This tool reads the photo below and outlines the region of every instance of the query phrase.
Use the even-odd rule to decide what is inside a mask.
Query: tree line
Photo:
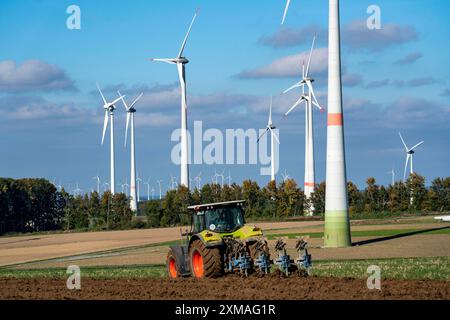
[[[64,190],[58,191],[54,185],[45,179],[0,179],[0,234],[11,233],[36,232],[59,230],[111,230],[146,227],[163,227],[189,224],[191,218],[186,208],[191,205],[238,200],[246,200],[245,215],[251,219],[286,219],[292,217],[304,216],[306,212],[312,211],[315,216],[323,216],[325,211],[325,196],[326,186],[325,182],[318,184],[310,199],[306,199],[303,191],[294,180],[290,179],[279,183],[272,182],[261,188],[255,181],[247,180],[240,185],[236,184],[229,185],[207,184],[200,189],[190,191],[182,186],[175,190],[168,191],[162,200],[153,200],[139,203],[140,218],[133,220],[133,213],[129,207],[129,200],[125,194],[120,193],[113,196],[108,192],[101,194],[94,192],[81,196],[74,196]],[[450,212],[450,178],[436,178],[427,189],[423,176],[414,174],[405,182],[398,182],[387,187],[377,184],[374,178],[367,179],[365,189],[360,191],[354,183],[348,181],[348,198],[351,217],[366,216],[388,213],[415,212]]]

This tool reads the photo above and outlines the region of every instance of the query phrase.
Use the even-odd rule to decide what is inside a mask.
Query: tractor
[[[244,200],[200,205],[187,207],[192,214],[190,231],[182,232],[183,244],[170,246],[166,261],[168,276],[172,278],[192,277],[197,278],[217,278],[229,273],[237,273],[243,276],[247,276],[251,273],[257,272],[263,275],[269,273],[272,265],[278,265],[280,269],[285,266],[276,262],[281,259],[290,266],[301,265],[310,266],[310,256],[307,252],[299,259],[297,265],[289,256],[283,257],[280,253],[277,261],[273,262],[270,258],[269,247],[261,229],[257,227],[246,225],[243,211]],[[282,273],[289,275],[290,268]],[[301,246],[304,252],[306,243]],[[287,255],[285,249],[283,255]]]

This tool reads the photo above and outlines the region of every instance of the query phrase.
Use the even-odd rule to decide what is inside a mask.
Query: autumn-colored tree
[[[415,211],[419,211],[421,210],[427,195],[427,191],[425,185],[425,178],[415,173],[413,173],[407,181],[407,187],[409,191],[412,202],[411,203],[411,209]]]
[[[364,207],[363,197],[362,197],[361,193],[358,188],[353,182],[349,181],[348,180],[347,187],[348,192],[349,210],[350,216],[352,216],[363,211]]]
[[[371,213],[378,212],[379,208],[378,206],[379,204],[379,187],[380,186],[376,185],[376,181],[375,178],[371,177],[372,178],[368,178],[366,182],[367,186],[364,192],[364,196],[365,202],[364,211],[368,213]]]
[[[314,192],[311,196],[311,201],[314,207],[314,215],[319,216],[323,216],[325,213],[325,203],[326,187],[326,183],[324,182],[320,182],[322,183],[317,184],[315,188]]]

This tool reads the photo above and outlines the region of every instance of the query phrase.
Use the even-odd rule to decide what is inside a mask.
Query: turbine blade
[[[285,21],[289,8],[290,4],[290,0],[287,0],[286,6],[284,12],[283,18],[281,24],[283,25]]]
[[[275,132],[271,129],[269,129],[271,133],[274,137],[278,144],[280,144],[280,141],[278,137]]]
[[[257,143],[259,143],[259,142],[266,134],[270,129],[268,128],[263,132],[265,133],[261,134],[262,135],[258,138]]]
[[[285,113],[285,116],[287,116],[298,106],[304,101],[306,101],[305,97],[303,95],[291,108],[290,110],[289,108],[289,111]]]
[[[314,35],[312,45],[310,53],[307,67],[305,76],[308,77],[309,75],[311,63],[312,56],[314,49],[316,39],[316,35],[315,37]]]
[[[98,82],[96,83],[99,93],[100,91],[100,93],[105,105],[107,105],[107,102],[102,92],[98,83]]]
[[[419,143],[418,144],[411,148],[411,151],[415,150],[415,149],[424,143],[424,141],[423,141]]]
[[[126,99],[122,99],[123,104],[126,110],[127,110],[128,112],[129,108],[125,100]],[[122,98],[122,93],[121,95],[120,91],[117,91],[117,92],[120,98],[121,96]]]
[[[137,102],[142,98],[143,94],[142,92],[133,102],[130,107],[130,108],[134,107]]]
[[[125,143],[124,145],[126,148],[127,144],[127,138],[129,125],[131,118],[131,113],[129,112],[127,112],[126,125]]]
[[[101,143],[103,146],[104,142],[106,131],[108,124],[109,119],[108,110],[105,110],[104,124],[102,138],[102,143]]]
[[[114,105],[121,100],[122,100],[127,96],[121,96],[115,100],[111,103],[110,104],[110,105]]]
[[[283,90],[283,94],[285,94],[290,91],[298,87],[300,87],[304,86],[304,83],[301,81],[300,81],[284,91]]]
[[[160,58],[156,58],[154,59],[150,59],[151,61],[158,62],[162,62],[170,64],[175,64],[177,63],[173,60],[175,59],[164,58],[158,59]]]
[[[407,153],[408,152],[410,151],[405,142],[400,132],[399,135],[403,144]]]
[[[271,96],[270,106],[269,119],[269,120],[268,124],[271,125],[272,125],[272,112],[273,100],[273,96]]]
[[[185,47],[191,31],[193,25],[199,13],[199,9],[197,9],[192,20],[186,35],[183,42],[180,50],[178,56],[178,58],[182,57]]]
[[[320,105],[317,99],[314,91],[313,88],[312,84],[308,81],[307,84],[308,88],[310,89],[313,100],[312,99],[312,104],[319,108],[319,110],[322,112],[326,110],[322,107]]]
[[[303,60],[302,63],[302,79],[305,79],[305,64]]]

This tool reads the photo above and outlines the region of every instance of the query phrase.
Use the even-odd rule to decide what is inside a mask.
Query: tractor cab
[[[232,233],[245,226],[245,221],[243,207],[244,201],[236,201],[232,202],[229,202],[194,206],[187,208],[193,212],[192,221],[192,228],[191,233],[193,234],[205,231],[208,231],[221,234],[228,233]]]

